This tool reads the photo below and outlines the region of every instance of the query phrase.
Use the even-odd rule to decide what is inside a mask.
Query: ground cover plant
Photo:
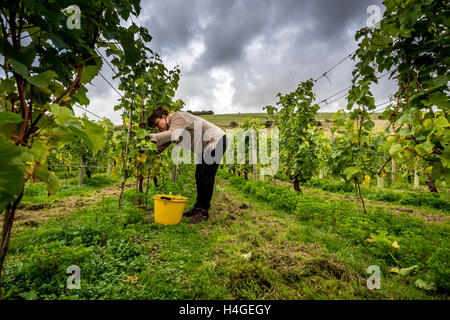
[[[181,195],[189,198],[185,209],[192,209],[196,198],[196,166],[175,161],[171,154],[180,149],[173,144],[161,153],[152,134],[169,129],[169,117],[156,126],[150,119],[154,111],[174,113],[191,108],[178,98],[181,70],[178,64],[168,67],[153,46],[151,32],[139,20],[142,9],[140,0],[111,1],[10,0],[0,3],[0,227],[0,299],[448,299],[450,287],[450,154],[448,24],[449,1],[383,0],[384,12],[376,26],[360,28],[354,36],[356,50],[316,78],[292,79],[293,91],[274,94],[272,105],[259,106],[265,113],[216,114],[207,108],[199,115],[227,130],[231,152],[226,157],[245,159],[221,163],[217,176],[210,217],[201,209],[200,225],[186,218],[174,227],[155,224],[153,195]],[[92,81],[100,76],[120,98],[113,104],[106,103],[105,109],[119,111],[119,124],[98,115],[91,108]],[[351,85],[324,99],[316,97],[318,82],[345,61],[352,61]],[[387,101],[376,105],[374,93],[382,77],[388,77],[395,88]],[[74,289],[70,283],[70,269],[79,272],[81,285]],[[320,112],[327,105],[345,98],[333,114]],[[374,270],[382,286],[370,288],[368,276]],[[234,138],[242,132],[244,139]]]
[[[446,267],[440,261],[444,260],[448,224],[426,225],[423,219],[410,217],[406,214],[398,217],[394,214],[380,210],[368,211],[368,216],[355,212],[355,206],[346,201],[328,202],[321,196],[297,193],[288,186],[276,186],[260,181],[247,181],[243,178],[235,177],[222,170],[213,200],[214,211],[211,220],[202,225],[192,225],[186,218],[177,226],[164,226],[154,223],[151,210],[134,206],[135,192],[133,184],[124,194],[124,215],[117,217],[117,200],[113,197],[106,197],[84,209],[73,211],[69,216],[52,218],[37,226],[27,226],[13,236],[5,270],[3,295],[9,299],[330,299],[447,299],[448,295]],[[189,192],[193,170],[184,170],[179,177],[184,186],[166,180],[163,187],[150,186],[149,208],[153,193],[188,194],[190,207],[195,194]],[[366,286],[366,269],[369,264],[380,265],[383,277],[381,290],[369,290]],[[71,265],[78,265],[81,270],[81,290],[69,290],[66,285],[68,275],[65,270]],[[426,290],[415,284],[419,279],[433,288]]]

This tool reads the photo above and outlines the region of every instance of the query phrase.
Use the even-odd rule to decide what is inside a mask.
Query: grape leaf
[[[41,73],[40,74],[33,76],[25,76],[24,78],[37,87],[42,88],[47,88],[50,83],[57,75],[54,71],[50,70],[48,70]]]
[[[434,290],[436,290],[436,285],[434,283],[430,282],[425,282],[425,281],[421,279],[417,279],[419,280],[416,280],[415,285],[419,288],[429,291]]]
[[[23,189],[25,177],[25,169],[23,163],[20,162],[19,158],[23,151],[14,144],[4,139],[4,137],[0,136],[0,213],[2,213],[5,207],[5,204],[14,201]]]
[[[0,92],[14,92],[15,90],[15,81],[14,81],[10,79],[1,79],[0,82]]]
[[[70,120],[71,120],[75,119],[73,111],[71,110],[67,107],[61,107],[60,105],[56,104],[50,104],[49,107],[50,110],[55,117],[56,121],[59,125],[63,125]]]
[[[92,149],[93,153],[96,153],[102,149],[103,149],[104,143],[104,137],[105,133],[104,129],[100,126],[92,122],[85,118],[83,118],[83,129],[92,143]]]
[[[10,58],[9,57],[8,62],[17,74],[21,75],[23,77],[27,77],[28,75],[28,69],[24,64],[14,59]]]
[[[46,182],[48,194],[52,195],[56,194],[59,189],[59,182],[55,174],[47,169],[44,165],[40,165],[35,169],[34,174],[34,176],[39,179],[45,182]]]
[[[101,68],[101,65],[88,65],[83,68],[83,70],[81,79],[81,83],[84,84],[85,84],[93,80],[98,74]]]
[[[0,121],[3,121],[11,123],[21,123],[23,120],[21,116],[21,115],[15,113],[9,112],[0,112]]]
[[[349,180],[355,176],[357,174],[361,172],[361,169],[356,167],[348,167],[343,170],[343,173],[346,177]]]
[[[402,276],[406,276],[410,274],[412,270],[416,269],[417,268],[419,267],[417,265],[413,265],[413,266],[406,268],[402,268],[399,270],[399,274]]]

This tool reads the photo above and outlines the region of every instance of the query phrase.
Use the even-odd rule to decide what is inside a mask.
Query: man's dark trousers
[[[195,176],[197,188],[197,200],[195,206],[204,209],[209,210],[214,187],[215,180],[215,176],[218,169],[219,165],[227,146],[227,140],[225,134],[219,141],[215,149],[211,151],[211,156],[215,158],[216,151],[218,148],[220,153],[219,145],[222,144],[223,148],[222,150],[222,154],[218,160],[211,164],[206,164],[203,155],[202,156],[201,163],[197,164],[196,169]]]

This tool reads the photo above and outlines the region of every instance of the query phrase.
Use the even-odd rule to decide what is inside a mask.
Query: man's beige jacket
[[[168,130],[160,133],[151,135],[151,141],[155,143],[159,153],[160,153],[169,146],[171,142],[178,141],[180,146],[195,153],[202,153],[208,150],[213,150],[216,146],[218,142],[225,134],[225,132],[217,126],[207,121],[202,118],[183,111],[178,111],[168,116]]]

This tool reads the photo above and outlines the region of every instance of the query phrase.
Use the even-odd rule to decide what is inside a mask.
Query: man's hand
[[[160,139],[158,139],[158,134],[150,134],[150,141],[154,143],[156,143],[155,144],[157,148],[157,153],[159,154],[167,148],[171,143],[171,141],[165,142],[167,143],[162,143]]]

